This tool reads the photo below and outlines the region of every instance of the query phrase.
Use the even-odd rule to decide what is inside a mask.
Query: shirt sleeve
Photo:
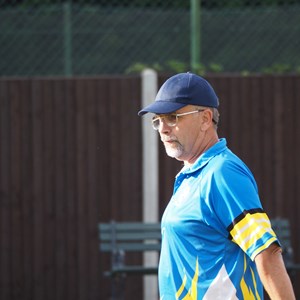
[[[212,178],[212,185],[214,185],[212,189],[212,206],[215,211],[217,217],[228,232],[228,238],[235,243],[253,260],[257,254],[269,247],[270,244],[277,241],[276,235],[272,229],[270,221],[267,215],[262,208],[258,193],[257,186],[253,176],[249,169],[245,165],[230,161],[228,161],[214,171]]]

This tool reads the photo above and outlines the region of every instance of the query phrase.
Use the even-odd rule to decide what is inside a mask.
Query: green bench
[[[112,284],[111,288],[112,292],[112,299],[121,299],[124,292],[125,281],[126,275],[146,275],[157,274],[158,270],[157,264],[153,266],[144,265],[141,257],[140,264],[136,265],[129,264],[126,260],[126,252],[129,256],[129,252],[136,254],[142,254],[146,252],[159,252],[161,244],[161,236],[160,223],[125,222],[125,223],[112,221],[109,223],[101,223],[98,225],[100,242],[100,251],[110,253],[111,257],[111,265],[110,270],[105,271],[104,274],[112,279]]]
[[[110,269],[104,272],[104,276],[109,276],[112,280],[112,293],[113,299],[121,299],[121,296],[124,291],[124,281],[127,275],[140,274],[140,275],[157,274],[158,270],[158,266],[145,266],[142,262],[138,265],[132,265],[126,262],[126,253],[143,253],[149,251],[159,252],[161,244],[161,234],[160,223],[125,222],[125,223],[111,221],[110,223],[99,223],[100,251],[110,253],[111,257],[111,264]],[[286,219],[271,219],[272,226],[278,237],[282,245],[283,251],[283,256],[287,270],[292,278],[293,278],[300,269],[300,264],[295,264],[294,261],[293,250],[291,242],[290,222]]]

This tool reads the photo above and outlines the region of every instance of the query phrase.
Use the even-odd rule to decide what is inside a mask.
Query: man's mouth
[[[172,143],[176,141],[173,139],[161,139],[163,143]]]

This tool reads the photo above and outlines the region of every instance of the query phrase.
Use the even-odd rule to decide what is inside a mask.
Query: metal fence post
[[[71,15],[71,4],[68,0],[65,4],[64,2],[63,10],[64,9],[63,15],[64,21],[63,19],[64,29],[64,72],[65,76],[71,76],[72,74],[72,36]]]
[[[201,51],[200,46],[201,31],[200,24],[200,12],[201,0],[192,0],[190,1],[191,29],[190,31],[191,35],[190,39],[191,60],[191,68],[194,73],[199,66],[200,64]]]

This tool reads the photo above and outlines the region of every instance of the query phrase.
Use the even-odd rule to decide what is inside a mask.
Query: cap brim
[[[151,104],[145,107],[145,108],[138,112],[138,115],[141,116],[147,113],[162,114],[166,114],[171,113],[187,105],[187,104],[173,102],[165,101],[156,101]]]

